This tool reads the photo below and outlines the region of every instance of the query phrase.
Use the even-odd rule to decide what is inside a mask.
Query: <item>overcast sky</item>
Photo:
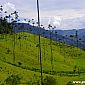
[[[45,25],[43,26],[45,26],[50,23],[51,24],[57,27],[57,29],[68,29],[81,28],[85,28],[85,0],[39,0],[40,6],[40,13],[41,23]],[[10,12],[10,10],[17,10],[19,13],[20,18],[33,18],[37,19],[36,1],[38,0],[0,0],[0,4],[5,6],[3,7]]]

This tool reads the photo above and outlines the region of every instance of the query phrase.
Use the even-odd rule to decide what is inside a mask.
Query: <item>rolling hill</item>
[[[19,32],[21,33],[9,34],[0,34],[0,84],[8,85],[6,83],[7,78],[12,75],[17,75],[21,78],[19,84],[20,85],[40,85],[38,84],[40,81],[40,72],[39,55],[39,48],[38,39],[38,35],[34,34],[32,34],[25,32]],[[55,78],[57,82],[57,84],[55,85],[67,85],[68,82],[78,80],[84,80],[85,78],[85,62],[84,64],[85,58],[85,51],[82,50],[73,46],[68,45],[63,43],[57,42],[56,42],[52,40],[52,45],[50,45],[50,39],[44,38],[46,37],[41,37],[42,56],[42,60],[43,74],[43,78],[45,78],[47,76],[51,76]],[[53,65],[53,69],[52,71],[52,67]],[[53,60],[50,59],[54,58],[53,59]]]

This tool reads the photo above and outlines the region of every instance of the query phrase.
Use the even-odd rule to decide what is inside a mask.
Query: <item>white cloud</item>
[[[76,18],[70,19],[66,19],[62,21],[60,28],[67,29],[80,29],[85,28],[85,23],[84,25],[85,21],[85,16],[83,17]]]
[[[59,16],[54,16],[54,18],[53,25],[56,26],[60,26],[61,24],[62,18]]]
[[[85,27],[85,23],[84,25],[85,21],[85,9],[61,9],[63,10],[58,10],[54,11],[56,10],[48,11],[44,11],[42,12],[41,10],[41,19],[44,18],[43,22],[45,22],[45,27],[47,23],[48,26],[48,24],[49,23],[57,27],[57,29],[75,29],[73,28],[79,29]],[[46,23],[47,19],[48,17],[48,22],[47,21]],[[45,15],[45,19],[44,17]]]
[[[7,11],[10,15],[10,13],[15,11],[15,5],[11,3],[7,2],[6,2],[3,7],[4,11]]]
[[[49,17],[60,16],[64,19],[70,19],[68,18],[72,19],[73,18],[85,16],[85,9],[63,9],[59,10],[54,10],[42,11],[41,9],[41,17]]]
[[[49,18],[48,22],[48,26],[50,24],[52,24],[52,22],[51,18]]]

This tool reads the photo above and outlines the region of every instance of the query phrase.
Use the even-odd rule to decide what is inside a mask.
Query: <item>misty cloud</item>
[[[10,15],[10,13],[15,11],[16,9],[14,4],[7,2],[3,5],[4,12],[5,11],[7,11]]]

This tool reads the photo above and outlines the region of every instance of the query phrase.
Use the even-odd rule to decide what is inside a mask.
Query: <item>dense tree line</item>
[[[6,34],[14,32],[12,31],[13,29],[12,30],[12,25],[10,23],[9,24],[5,18],[4,19],[0,19],[0,34]]]

